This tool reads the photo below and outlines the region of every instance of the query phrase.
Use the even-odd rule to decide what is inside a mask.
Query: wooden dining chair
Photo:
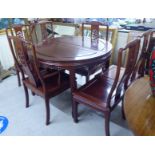
[[[18,56],[19,60],[17,60],[15,55],[13,55],[16,62],[22,74],[22,79],[25,92],[26,103],[26,107],[29,107],[29,98],[28,89],[30,89],[35,94],[40,96],[45,99],[46,117],[46,124],[47,126],[50,122],[50,101],[49,103],[50,98],[56,96],[70,87],[69,80],[69,75],[65,73],[61,70],[53,70],[55,69],[49,70],[40,70],[40,65],[39,60],[38,60],[36,55],[35,46],[30,42],[25,41],[24,39],[20,39],[19,37],[9,37],[9,39],[12,50],[15,48],[16,49],[16,53]],[[14,43],[14,47],[13,46]]]
[[[142,46],[140,56],[138,62],[139,60],[138,64],[139,63],[138,73],[139,77],[143,77],[144,75],[149,73],[149,64],[150,56],[154,46],[155,46],[155,37],[153,35],[155,31],[155,30],[151,30],[153,29],[149,30],[145,32],[140,36],[139,37],[141,40]]]
[[[9,28],[6,28],[6,32],[7,38],[7,40],[9,36],[17,36],[21,38],[25,39],[32,42],[33,38],[32,40],[32,35],[31,35],[34,29],[33,25],[28,25],[28,24],[26,25],[13,25]],[[17,65],[15,60],[14,59],[15,64],[14,67],[15,65],[16,75],[17,73],[18,86],[21,86],[20,71],[21,70],[17,67],[19,66]],[[13,51],[11,50],[11,51],[13,55]],[[10,44],[10,42],[9,45],[10,46],[11,46]],[[7,41],[9,42],[9,40]],[[12,48],[10,47],[10,49]],[[17,58],[17,55],[16,56]],[[18,61],[18,58],[17,59]]]
[[[91,47],[92,49],[96,49],[98,45],[99,38],[106,39],[104,40],[108,41],[109,27],[107,23],[103,23],[96,21],[92,21],[90,22],[82,23],[82,29],[81,27],[82,35],[83,42],[86,36],[87,37],[89,36],[91,39]],[[110,59],[108,61],[103,63],[104,64],[98,64],[97,66],[95,62],[95,64],[91,64],[87,66],[83,66],[83,67],[76,70],[76,73],[86,77],[86,82],[88,82],[90,77],[90,75],[94,74],[94,73],[100,69],[105,67],[106,70],[108,68]],[[100,33],[100,28],[101,26],[105,26],[106,28],[105,35],[106,33],[105,38],[102,37],[105,36]],[[90,29],[90,34],[88,34],[88,30]]]
[[[110,135],[109,126],[111,113],[115,108],[122,100],[124,96],[124,93],[128,86],[133,80],[133,72],[135,69],[135,65],[136,63],[139,50],[140,41],[141,40],[137,39],[127,44],[125,48],[120,48],[118,54],[118,58],[117,65],[114,71],[114,68],[113,71],[113,75],[111,72],[112,77],[107,73],[110,73],[106,70],[107,74],[103,73],[97,74],[94,78],[78,89],[73,93],[73,118],[75,122],[78,122],[78,105],[81,104],[91,107],[91,108],[104,113],[105,119],[105,131],[106,135]],[[122,69],[123,55],[128,53],[128,57],[126,57],[127,61],[123,72],[122,74]],[[114,75],[114,80],[113,78]]]
[[[42,21],[38,21],[34,23],[31,24],[34,26],[35,32],[34,30],[36,37],[37,35],[36,39],[37,38],[36,42],[39,43],[37,42],[41,42],[49,38],[53,38],[54,36],[58,34],[59,33],[54,32],[53,26],[53,22],[52,21],[44,20],[40,20]]]

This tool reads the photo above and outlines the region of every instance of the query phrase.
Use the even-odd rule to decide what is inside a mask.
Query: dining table
[[[135,135],[140,136],[149,136],[154,135],[155,137],[155,96],[152,95],[152,91],[151,90],[149,76],[145,76],[145,77],[140,78],[133,82],[129,87],[125,93],[124,100],[124,109],[127,122],[129,127]]]
[[[62,69],[68,70],[69,71],[71,92],[73,92],[77,87],[76,76],[75,78],[76,69],[79,68],[90,65],[91,64],[99,64],[104,62],[108,62],[110,58],[112,49],[112,44],[109,42],[103,39],[98,39],[94,41],[92,41],[90,37],[74,36],[60,36],[62,37],[53,38],[49,38],[42,42],[35,45],[37,56],[41,64],[49,67],[56,67]]]

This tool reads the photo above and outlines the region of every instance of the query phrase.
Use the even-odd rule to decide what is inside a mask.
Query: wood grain
[[[135,135],[139,135],[148,136],[155,135],[155,97],[152,96],[151,90],[149,82],[149,77],[144,77],[135,81],[128,89],[125,94],[124,103],[124,108],[126,116],[127,121],[130,129],[132,130]]]

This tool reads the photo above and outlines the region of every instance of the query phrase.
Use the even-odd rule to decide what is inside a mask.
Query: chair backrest
[[[133,74],[135,73],[135,69],[139,51],[140,43],[140,39],[136,39],[128,43],[125,47],[126,48],[120,48],[119,51],[118,56],[117,69],[116,74],[113,85],[111,89],[110,93],[108,97],[108,106],[110,106],[110,102],[113,94],[115,91],[115,98],[116,102],[114,106],[118,104],[120,98],[121,99],[124,95],[124,93],[125,91],[134,79],[134,78]],[[124,69],[125,69],[123,74],[121,78],[120,79],[120,74],[121,68],[123,61],[123,55],[125,54],[127,55],[126,60],[127,58],[126,62],[127,62]]]
[[[13,53],[12,52],[15,61],[22,74],[22,78],[24,79],[26,78],[25,75],[28,76],[30,82],[36,86],[37,87],[41,85],[41,84],[44,85],[43,78],[41,76],[39,69],[39,64],[38,64],[36,56],[34,47],[31,42],[28,42],[23,39],[22,39],[18,37],[10,36],[8,37],[10,46]],[[16,52],[16,56],[15,54]]]
[[[51,21],[42,20],[44,21],[39,21],[35,23],[33,23],[33,24],[35,28],[35,35],[37,36],[36,39],[37,37],[37,42],[39,42],[45,40],[49,37],[54,37],[53,24],[53,22]]]
[[[150,38],[150,41],[148,47],[148,55],[146,59],[146,64],[145,65],[146,71],[145,69],[146,72],[144,73],[149,74],[149,67],[150,59],[153,49],[154,51],[155,45],[155,35],[154,37],[155,33],[155,29],[153,30],[152,30]]]
[[[33,25],[13,25],[9,28],[6,28],[6,33],[9,44],[11,46],[10,42],[8,38],[11,36],[16,36],[22,39],[26,39],[25,40],[33,42],[32,35],[32,33],[34,29]],[[13,52],[11,47],[10,47],[12,54],[15,54],[17,58],[16,50],[14,51]],[[18,61],[18,58],[17,59]]]
[[[142,44],[142,47],[139,60],[139,66],[138,73],[140,77],[144,76],[144,74],[148,74],[149,65],[149,61],[152,49],[154,45],[154,41],[155,39],[153,37],[153,30],[149,30],[145,32],[140,36]]]
[[[34,26],[32,25],[26,24],[28,25],[25,24],[23,25],[11,25],[11,27],[6,29],[6,32],[7,36],[17,36],[24,39],[29,41],[33,41],[32,38],[32,33],[34,29]]]
[[[95,47],[98,43],[98,39],[101,38],[100,31],[100,26],[106,26],[106,35],[105,40],[108,41],[109,27],[107,23],[103,23],[96,21],[92,21],[90,22],[82,23],[82,37],[84,40],[85,32],[85,28],[88,26],[90,26],[91,35],[90,33],[91,41],[91,45]]]

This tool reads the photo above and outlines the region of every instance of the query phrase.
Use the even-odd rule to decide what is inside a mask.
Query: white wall
[[[3,67],[3,69],[8,69],[14,65],[14,62],[10,49],[7,38],[5,34],[0,34],[0,60]]]

